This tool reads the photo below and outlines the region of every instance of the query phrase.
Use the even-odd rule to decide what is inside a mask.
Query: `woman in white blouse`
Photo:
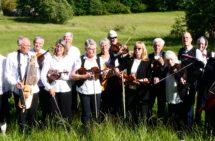
[[[93,79],[94,73],[90,71],[89,71],[84,74],[82,74],[78,73],[80,68],[85,68],[83,69],[89,70],[93,67],[97,67],[101,70],[100,59],[96,54],[97,46],[95,41],[91,39],[85,41],[85,46],[86,54],[82,56],[77,60],[76,60],[74,69],[72,72],[71,79],[78,80],[82,81],[82,83],[78,83],[77,90],[79,93],[82,106],[82,114],[81,118],[84,128],[88,128],[89,121],[90,119],[90,115],[92,114],[93,119],[97,121],[98,119],[100,107],[100,101],[102,89],[101,84],[101,79],[97,78]]]
[[[70,72],[72,71],[74,63],[74,59],[66,54],[68,53],[68,52],[66,48],[66,42],[61,39],[56,42],[55,50],[54,51],[54,55],[46,61],[43,67],[41,74],[41,79],[45,87],[45,89],[50,95],[50,100],[47,100],[47,103],[50,102],[49,104],[50,108],[50,112],[53,114],[59,113],[57,106],[58,104],[61,113],[64,118],[68,118],[70,123],[71,121],[71,93],[71,89],[67,83],[69,79]],[[47,73],[51,70],[56,71],[55,73]],[[51,97],[55,97],[56,101],[55,100]]]

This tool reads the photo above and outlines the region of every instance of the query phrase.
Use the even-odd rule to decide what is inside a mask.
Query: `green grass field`
[[[32,41],[35,35],[41,35],[46,39],[45,48],[47,48],[54,45],[57,40],[62,37],[63,34],[68,31],[73,32],[74,36],[73,45],[79,47],[83,55],[84,52],[84,41],[91,38],[97,42],[102,38],[107,37],[108,30],[113,29],[117,31],[119,37],[119,41],[123,43],[130,37],[132,38],[128,43],[129,48],[132,48],[134,43],[139,40],[145,42],[149,53],[153,52],[152,43],[154,38],[159,37],[164,38],[166,42],[164,50],[170,50],[177,51],[182,46],[181,42],[181,38],[178,39],[170,37],[170,31],[175,18],[178,16],[183,16],[185,12],[165,12],[162,13],[152,12],[147,13],[103,16],[85,16],[75,17],[66,24],[62,25],[56,24],[44,23],[32,18],[8,17],[0,16],[0,54],[5,55],[17,49],[16,41],[19,35],[23,35],[29,37]],[[103,123],[96,125],[89,131],[88,135],[84,136],[81,129],[80,117],[74,119],[68,137],[65,133],[62,127],[60,125],[58,128],[52,129],[48,126],[42,129],[32,129],[32,133],[28,135],[19,134],[17,126],[14,121],[16,117],[13,106],[11,103],[12,108],[10,121],[9,122],[7,136],[2,136],[0,133],[0,140],[19,141],[31,141],[35,140],[40,141],[52,140],[57,141],[69,140],[112,141],[135,141],[139,140],[152,141],[175,141],[179,140],[171,126],[165,126],[161,123],[152,129],[148,129],[145,125],[140,124],[134,129],[120,121],[114,123],[108,115]],[[193,132],[186,135],[185,139],[190,141],[199,140],[197,141],[203,140],[203,129],[196,127]],[[14,101],[11,98],[10,101]],[[154,108],[155,112],[156,108]]]
[[[9,17],[0,17],[0,43],[1,47],[0,54],[7,55],[8,53],[17,49],[16,40],[18,36],[23,35],[29,37],[32,41],[35,35],[41,35],[46,39],[45,48],[47,48],[54,45],[57,39],[61,38],[64,33],[69,31],[73,32],[74,36],[73,45],[79,47],[83,54],[84,41],[91,38],[98,42],[102,38],[107,37],[107,34],[110,29],[113,29],[117,31],[119,38],[119,42],[124,43],[130,36],[131,38],[127,45],[131,48],[135,42],[139,40],[144,41],[148,48],[148,52],[152,52],[152,43],[154,38],[159,37],[166,38],[166,46],[165,50],[169,49],[176,50],[182,45],[180,39],[170,39],[169,35],[171,27],[174,22],[175,17],[184,15],[184,12],[166,12],[160,13],[152,12],[154,13],[130,14],[121,15],[99,16],[85,16],[75,17],[66,24],[62,25],[57,24],[41,23],[36,19],[31,18]]]

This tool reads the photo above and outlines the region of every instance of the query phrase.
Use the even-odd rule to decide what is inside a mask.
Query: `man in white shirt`
[[[79,49],[76,47],[72,45],[73,38],[73,34],[70,32],[66,32],[63,36],[63,38],[66,42],[68,51],[68,55],[75,59],[75,60],[79,58],[80,58],[81,54]],[[76,81],[72,80],[71,80],[69,81],[68,81],[71,86],[72,90],[71,89],[72,97],[72,113],[73,113],[72,115],[78,114],[78,109],[77,98],[78,94],[77,96],[76,85]]]
[[[193,41],[191,34],[188,32],[184,32],[182,36],[182,42],[184,45],[185,46],[178,50],[178,57],[180,61],[181,59],[181,64],[184,66],[190,65],[191,66],[186,69],[187,71],[187,83],[189,84],[189,88],[188,93],[185,97],[184,99],[186,114],[187,112],[186,119],[186,124],[189,128],[192,126],[193,120],[194,110],[195,96],[197,84],[198,75],[200,68],[204,66],[202,53],[201,52],[200,50],[193,47],[192,44],[192,39]],[[188,55],[193,57],[195,59],[188,58],[183,55]]]
[[[199,81],[198,79],[198,85],[197,89],[198,93],[197,100],[197,104],[195,116],[195,121],[198,125],[202,125],[201,118],[201,111],[199,111],[199,108],[202,107],[203,102],[202,99],[203,101],[204,90],[206,86],[205,85],[205,84],[202,79],[203,79],[202,77]],[[206,66],[208,59],[215,56],[214,52],[211,52],[207,51],[208,43],[208,39],[207,41],[206,37],[202,36],[197,39],[197,48],[201,51],[203,58],[203,59],[205,66]],[[202,75],[203,77],[204,70],[203,68],[202,71]]]
[[[50,59],[51,55],[50,56],[49,50],[53,48],[52,47],[47,50],[47,51],[43,49],[43,46],[45,41],[43,37],[41,36],[35,36],[34,39],[33,43],[34,47],[34,48],[29,51],[32,52],[36,54],[38,62],[40,68],[40,72],[41,71],[45,62]],[[42,112],[42,121],[44,124],[46,116],[49,112],[49,110],[47,106],[47,102],[49,99],[49,95],[47,95],[46,91],[45,93],[44,85],[41,80],[41,78],[38,82],[38,84],[40,91],[38,94],[39,96],[39,102]]]
[[[15,103],[16,110],[17,114],[19,114],[19,128],[21,132],[25,129],[26,122],[28,122],[30,126],[36,121],[37,113],[38,99],[38,95],[39,89],[37,85],[40,76],[39,71],[39,67],[37,61],[35,63],[35,70],[38,72],[31,73],[34,75],[28,77],[32,78],[32,85],[30,85],[30,89],[33,94],[33,98],[32,99],[31,104],[27,105],[26,102],[26,97],[21,103],[19,107],[18,104],[20,97],[25,90],[22,89],[26,87],[22,82],[26,77],[29,64],[29,61],[32,56],[35,56],[35,54],[30,53],[31,44],[29,38],[28,38],[24,36],[20,36],[17,41],[18,49],[18,50],[8,54],[6,62],[6,69],[5,74],[6,78],[10,85],[14,87],[13,91]],[[30,108],[25,108],[30,105]],[[30,94],[27,96],[29,97],[32,95]]]
[[[91,113],[94,120],[98,120],[98,117],[100,109],[100,101],[102,89],[101,83],[100,79],[96,78],[95,79],[94,81],[93,76],[94,76],[93,72],[86,72],[86,74],[81,74],[77,73],[80,68],[86,68],[84,69],[89,70],[93,67],[98,67],[100,70],[99,56],[97,59],[96,52],[97,47],[95,41],[91,39],[85,41],[85,46],[86,54],[77,60],[76,59],[74,70],[73,70],[71,75],[70,78],[76,80],[81,80],[84,82],[78,86],[77,89],[80,95],[80,98],[82,106],[82,114],[81,119],[84,127],[87,128],[89,123]]]

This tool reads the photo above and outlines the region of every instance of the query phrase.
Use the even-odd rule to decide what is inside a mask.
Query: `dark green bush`
[[[72,7],[68,4],[67,0],[42,0],[40,4],[39,14],[42,19],[46,21],[55,23],[59,23],[63,24],[64,23],[68,20],[72,18],[73,13],[72,11]]]
[[[183,17],[177,17],[175,20],[175,22],[172,26],[171,32],[170,35],[177,38],[181,37],[182,35],[186,30],[186,25],[185,18]]]
[[[134,2],[132,6],[131,7],[131,12],[135,13],[139,13],[144,12],[147,10],[147,5],[137,2],[135,4]]]
[[[112,1],[110,2],[105,2],[104,1],[103,6],[108,13],[116,14],[123,13],[124,14],[132,12],[130,11],[130,7],[128,7],[124,5],[117,1]]]

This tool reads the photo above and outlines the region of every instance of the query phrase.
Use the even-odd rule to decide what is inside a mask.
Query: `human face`
[[[64,36],[64,40],[66,41],[66,44],[71,46],[72,44],[72,37],[70,36]]]
[[[136,59],[140,59],[142,54],[143,50],[141,46],[135,46],[134,49],[134,53],[136,57]]]
[[[42,39],[36,39],[36,41],[34,43],[34,50],[35,52],[39,52],[41,48],[42,48],[44,44],[44,40]]]
[[[59,44],[57,44],[55,48],[55,49],[56,56],[60,57],[58,56],[63,56],[64,50],[64,49],[63,45]]]
[[[198,49],[199,49],[203,52],[205,49],[206,51],[207,46],[204,39],[202,38],[201,38],[198,43]]]
[[[87,48],[85,48],[87,57],[89,58],[93,58],[96,54],[96,45],[91,45]]]
[[[160,54],[160,52],[161,52],[163,48],[163,44],[161,42],[158,42],[154,43],[154,44],[153,48],[154,46],[154,51],[156,54]]]
[[[19,49],[21,53],[26,54],[30,51],[31,47],[31,44],[29,39],[27,38],[23,38],[22,41],[23,41],[22,45],[19,46]]]
[[[171,67],[175,65],[176,62],[174,58],[170,58],[166,60],[167,66]]]
[[[183,34],[182,38],[182,42],[186,48],[189,48],[192,44],[192,38],[190,33],[187,32]]]
[[[112,44],[116,44],[118,42],[118,38],[116,37],[109,37],[110,43]]]
[[[100,46],[102,53],[103,54],[107,52],[109,52],[110,45],[106,42],[102,42]]]

